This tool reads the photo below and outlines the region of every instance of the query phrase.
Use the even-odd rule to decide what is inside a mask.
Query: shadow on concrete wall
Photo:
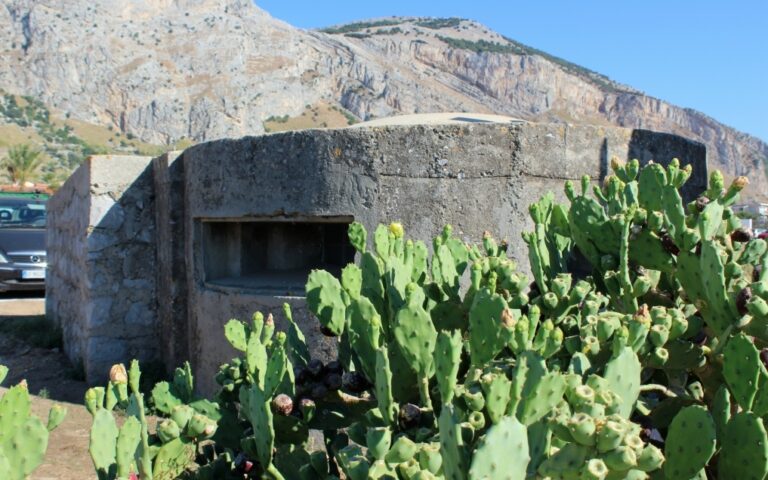
[[[158,304],[157,308],[160,346],[160,357],[165,364],[167,369],[171,370],[190,358],[189,345],[189,332],[187,316],[187,272],[185,240],[186,236],[185,215],[184,163],[182,154],[171,152],[153,160],[153,168],[155,192],[156,251],[157,267],[156,275]]]
[[[605,178],[609,172],[608,144],[607,139],[603,139],[600,150],[599,159],[599,184],[602,185]]]
[[[684,202],[690,202],[700,195],[707,187],[707,155],[706,148],[703,144],[671,134],[655,132],[647,130],[635,129],[632,133],[628,151],[627,160],[638,159],[641,165],[645,165],[652,161],[667,166],[674,158],[678,158],[682,166],[690,164],[693,169],[692,175],[680,191]]]
[[[707,187],[706,146],[697,142],[691,141],[675,135],[637,129],[632,131],[630,142],[628,148],[627,161],[638,159],[642,166],[646,165],[651,161],[667,166],[676,157],[683,166],[689,164],[693,167],[693,173],[682,189],[682,195],[684,202],[690,202],[700,195]],[[582,279],[594,273],[588,261],[576,247],[568,260],[568,269],[575,279]],[[607,140],[603,140],[600,151],[599,174],[599,182],[601,186],[605,177],[611,173],[609,164]]]

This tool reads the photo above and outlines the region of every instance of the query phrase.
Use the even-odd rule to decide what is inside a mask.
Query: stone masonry
[[[88,379],[102,378],[105,374],[104,367],[131,357],[146,360],[157,358],[160,345],[155,341],[158,334],[156,282],[153,276],[156,268],[154,202],[150,157],[114,156],[95,156],[88,159],[49,202],[48,206],[51,216],[48,231],[49,267],[45,310],[63,329],[66,352],[75,363],[82,364]]]
[[[210,142],[152,160],[144,157],[91,157],[50,201],[48,314],[64,327],[65,350],[73,360],[83,362],[89,382],[101,382],[112,363],[131,359],[162,360],[168,368],[190,359],[202,392],[212,392],[215,369],[234,354],[223,337],[223,324],[231,318],[248,319],[254,311],[274,312],[279,329],[283,324],[281,304],[289,302],[316,355],[333,356],[333,343],[321,335],[305,306],[302,286],[309,268],[324,266],[312,261],[338,265],[350,253],[339,239],[350,220],[361,221],[371,233],[377,223],[401,220],[410,236],[429,241],[447,222],[467,241],[478,241],[485,229],[510,240],[510,255],[525,266],[526,250],[519,234],[530,227],[526,206],[551,189],[562,200],[562,181],[588,174],[597,181],[608,173],[610,157],[666,163],[676,156],[695,168],[685,194],[689,198],[706,187],[706,151],[702,145],[673,135],[611,127],[525,123],[502,118],[484,119],[465,116],[458,120],[409,125],[398,122],[336,130],[310,130]]]

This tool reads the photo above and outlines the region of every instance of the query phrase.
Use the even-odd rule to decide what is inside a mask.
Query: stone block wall
[[[85,321],[90,294],[86,280],[88,254],[87,250],[90,203],[90,169],[85,167],[91,160],[87,160],[85,164],[73,173],[59,191],[47,203],[48,216],[47,225],[47,250],[48,266],[46,288],[46,314],[49,319],[53,319],[62,329],[65,347],[70,358],[77,363],[83,364],[83,356],[87,348],[88,329]]]
[[[111,365],[132,358],[151,360],[158,358],[160,343],[158,335],[156,283],[154,195],[150,157],[118,156],[92,156],[78,169],[49,203],[48,244],[50,270],[47,284],[46,307],[48,316],[63,328],[65,350],[74,364],[82,364],[89,382],[104,379]]]

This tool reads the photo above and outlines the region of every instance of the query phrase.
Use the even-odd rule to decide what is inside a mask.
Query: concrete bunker
[[[49,289],[46,302],[49,316],[63,327],[66,353],[76,362],[83,362],[89,383],[102,381],[112,364],[134,358],[162,361],[168,368],[190,359],[202,392],[212,392],[216,368],[234,355],[223,336],[223,325],[231,318],[249,319],[255,310],[275,314],[278,329],[283,327],[282,303],[289,303],[316,356],[333,356],[333,342],[321,334],[303,299],[303,285],[311,268],[339,269],[355,255],[346,241],[346,224],[360,220],[371,233],[378,223],[401,220],[410,236],[428,241],[448,222],[466,241],[478,241],[484,229],[510,241],[509,255],[524,267],[527,251],[519,235],[530,227],[527,206],[549,190],[564,201],[563,180],[578,180],[586,173],[599,182],[609,171],[610,157],[665,163],[676,157],[695,168],[684,193],[689,199],[706,187],[706,147],[675,135],[616,127],[527,123],[505,117],[448,114],[435,117],[395,119],[345,129],[300,131],[209,142],[156,158],[96,156],[84,163],[49,203]]]

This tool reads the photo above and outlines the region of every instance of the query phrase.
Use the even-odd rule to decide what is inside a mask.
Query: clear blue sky
[[[256,0],[256,4],[275,17],[302,28],[314,28],[368,18],[398,15],[407,16],[460,17],[474,19],[508,37],[589,68],[669,102],[701,111],[724,123],[768,141],[768,0],[647,0],[643,1],[565,0],[420,1],[416,0],[349,1],[271,0]]]

